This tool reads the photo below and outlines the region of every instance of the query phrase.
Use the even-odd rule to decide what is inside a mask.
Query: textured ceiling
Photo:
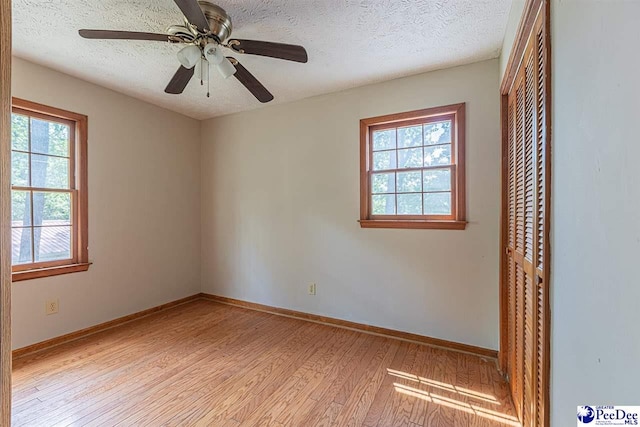
[[[275,96],[275,104],[423,72],[498,57],[512,0],[217,0],[231,16],[234,25],[232,37],[263,40],[304,45],[309,55],[309,63],[302,64],[255,56],[234,54]],[[77,35],[79,28],[164,32],[169,25],[182,23],[182,14],[172,0],[13,0],[14,54],[20,57],[175,111],[200,119],[256,108],[262,106],[234,77],[224,81],[217,73],[212,75],[211,98],[206,99],[206,91],[194,78],[182,95],[168,95],[162,91],[179,65],[175,54],[181,47],[162,42],[85,40]]]

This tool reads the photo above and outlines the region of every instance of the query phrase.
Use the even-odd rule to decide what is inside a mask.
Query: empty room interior
[[[0,0],[0,282],[0,426],[311,426],[550,427],[638,424],[640,406],[640,280],[634,268],[640,258],[640,182],[636,173],[640,149],[633,125],[640,115],[639,0],[63,0]]]

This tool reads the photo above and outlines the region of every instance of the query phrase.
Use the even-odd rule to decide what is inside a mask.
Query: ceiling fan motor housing
[[[223,42],[231,35],[232,27],[231,19],[224,9],[217,5],[206,0],[197,0],[209,24],[211,33],[219,42]]]

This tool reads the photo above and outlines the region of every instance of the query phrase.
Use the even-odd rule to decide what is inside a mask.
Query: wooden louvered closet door
[[[507,287],[507,355],[504,367],[507,373],[516,410],[524,427],[542,427],[548,425],[548,323],[549,319],[548,298],[548,214],[549,163],[548,104],[549,100],[548,71],[548,52],[545,8],[541,7],[526,43],[523,55],[511,87],[503,100],[506,104],[506,142],[505,146],[506,168],[504,176],[506,195],[506,214],[503,218],[505,234],[503,241],[505,256],[503,260],[503,280]]]

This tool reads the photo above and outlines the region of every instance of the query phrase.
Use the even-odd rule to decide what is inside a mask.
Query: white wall
[[[506,68],[512,49],[523,12],[526,0],[512,0],[512,2],[504,37],[500,59],[500,80],[504,75]]]
[[[204,292],[370,324],[489,348],[498,349],[498,271],[500,196],[500,157],[498,88],[499,60],[493,60],[449,69],[204,121],[202,128],[202,285]],[[460,102],[467,102],[467,178],[468,228],[464,231],[364,229],[359,228],[359,119],[368,117]],[[307,283],[317,282],[317,296],[307,296]]]
[[[12,84],[14,96],[88,115],[89,119],[88,163],[89,185],[89,257],[94,264],[85,272],[19,282],[12,284],[13,348],[18,348],[200,292],[200,179],[199,160],[200,146],[199,125],[197,121],[31,63],[14,58]],[[50,298],[60,298],[60,314],[46,316],[44,311],[45,301]]]
[[[640,182],[638,172],[640,152],[637,124],[640,113],[640,58],[637,54],[640,41],[640,1],[556,1],[552,3],[553,106],[552,249],[551,289],[552,297],[552,426],[575,425],[575,406],[586,404],[638,405],[640,401],[638,364],[640,360],[640,275],[637,268],[640,255]]]

